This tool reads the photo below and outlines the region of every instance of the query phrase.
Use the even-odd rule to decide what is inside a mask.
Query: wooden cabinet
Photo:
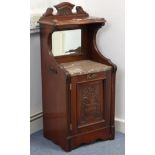
[[[58,14],[53,14],[53,8],[48,8],[44,15],[39,19],[40,27],[41,49],[42,73],[42,84],[43,106],[43,128],[44,136],[62,147],[65,151],[69,151],[85,143],[90,143],[100,139],[103,140],[113,139],[115,133],[114,118],[115,96],[115,80],[116,66],[110,60],[103,56],[97,48],[95,38],[96,40],[96,34],[99,28],[105,24],[105,18],[92,18],[79,6],[76,7],[76,13],[71,12],[74,6],[75,5],[65,2],[55,6]],[[63,55],[55,56],[52,47],[52,36],[54,32],[59,32],[67,30],[77,30],[77,29],[81,30],[81,45],[75,49],[71,49]],[[71,36],[70,44],[74,44],[76,37]],[[60,45],[58,49],[64,46]],[[59,45],[61,41],[57,41]],[[58,35],[63,36],[64,34]]]
[[[100,79],[96,79],[89,81],[85,81],[79,80],[78,82],[76,77],[72,80],[76,80],[72,83],[73,87],[73,90],[71,90],[71,104],[73,104],[72,111],[72,116],[74,119],[72,120],[72,124],[76,123],[75,124],[73,130],[75,130],[77,134],[78,133],[89,130],[96,129],[98,125],[98,127],[106,127],[108,120],[108,114],[110,114],[110,112],[108,108],[108,105],[110,105],[106,100],[106,99],[111,96],[108,96],[105,94],[107,91],[106,87],[108,80],[106,80],[104,76],[100,76],[102,77]],[[75,118],[74,116],[75,114]]]

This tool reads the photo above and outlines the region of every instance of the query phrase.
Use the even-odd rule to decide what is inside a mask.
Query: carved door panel
[[[103,85],[101,80],[97,81],[81,83],[77,84],[77,113],[78,119],[77,117],[78,123],[78,127],[80,127],[88,125],[99,121],[103,121],[103,88],[102,84]]]
[[[73,88],[72,91],[73,97],[71,101],[72,107],[72,115],[73,131],[74,133],[85,132],[92,130],[96,130],[97,128],[101,128],[108,127],[108,126],[110,122],[110,78],[107,78],[106,73],[105,75],[100,77],[101,78],[96,78],[93,80],[80,80],[72,83]]]

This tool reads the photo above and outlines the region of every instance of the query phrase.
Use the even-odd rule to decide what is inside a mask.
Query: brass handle
[[[95,74],[88,74],[87,77],[87,79],[93,79],[97,77],[97,75]]]

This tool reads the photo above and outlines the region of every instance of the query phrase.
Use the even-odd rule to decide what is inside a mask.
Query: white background
[[[1,38],[0,63],[0,102],[1,106],[0,110],[1,118],[0,116],[1,128],[0,136],[1,138],[1,145],[0,154],[23,155],[28,155],[30,151],[29,150],[29,122],[30,108],[29,104],[30,98],[30,50],[29,21],[29,1],[21,0],[15,0],[13,1],[2,1],[0,11],[1,26],[0,30]],[[155,50],[154,41],[155,28],[154,13],[155,15],[154,6],[154,1],[148,0],[128,0],[126,3],[126,60],[125,58],[126,66],[126,81],[125,79],[126,87],[126,127],[126,155],[150,155],[155,154],[154,144],[155,134],[155,125],[154,121],[155,115],[154,109],[155,99],[154,94],[155,82],[154,65],[155,67],[154,54]]]

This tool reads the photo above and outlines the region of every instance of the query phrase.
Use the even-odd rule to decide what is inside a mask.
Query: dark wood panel
[[[77,108],[77,116],[78,114],[77,120],[78,124],[77,125],[78,128],[84,127],[88,126],[87,127],[96,122],[104,121],[103,114],[103,81],[101,80],[97,81],[87,82],[82,83],[78,83],[77,86],[77,104],[76,102]]]
[[[97,128],[96,130],[92,130],[92,131],[81,134],[80,134],[67,138],[70,139],[70,148],[73,149],[81,145],[82,144],[88,144],[94,142],[98,140],[107,140],[111,138],[110,135],[111,137],[110,132],[110,128],[109,127],[105,128]]]
[[[110,107],[111,99],[110,101],[111,95],[111,89],[110,91],[111,83],[111,71],[110,71],[105,72],[107,73],[103,72],[96,73],[96,78],[94,79],[87,80],[87,75],[76,76],[71,79],[72,84],[71,97],[71,108],[72,116],[73,130],[73,134],[77,134],[79,132],[83,132],[93,130],[97,128],[101,128],[106,126],[110,126]],[[98,107],[97,108],[97,109],[94,108]]]

